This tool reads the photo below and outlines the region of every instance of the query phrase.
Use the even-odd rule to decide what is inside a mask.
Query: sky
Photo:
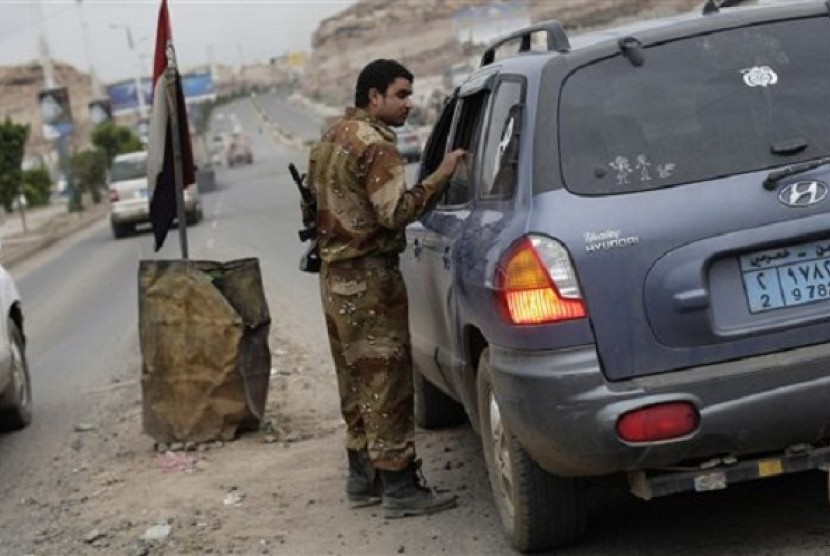
[[[67,62],[87,72],[92,64],[101,82],[108,83],[134,77],[139,67],[143,68],[142,75],[149,75],[151,68],[160,0],[0,0],[0,66],[17,65],[38,59],[39,9],[43,15],[43,24],[52,58]],[[237,66],[241,63],[267,62],[270,58],[298,50],[310,52],[312,34],[322,20],[338,13],[356,0],[167,0],[178,62],[184,70],[211,62]],[[128,47],[127,27],[133,37],[134,51]],[[88,32],[84,33],[84,20]]]

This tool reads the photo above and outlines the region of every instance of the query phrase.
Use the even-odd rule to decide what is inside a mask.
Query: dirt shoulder
[[[141,392],[137,378],[141,355],[133,351],[114,382],[87,393],[91,410],[85,421],[72,424],[67,441],[41,468],[28,470],[27,491],[13,493],[0,510],[2,553],[47,555],[76,554],[389,554],[478,554],[491,552],[501,534],[493,515],[472,515],[488,495],[477,442],[467,426],[432,434],[419,431],[417,440],[431,486],[460,495],[460,507],[441,516],[385,521],[378,507],[348,510],[343,494],[346,465],[333,371],[322,359],[325,354],[311,354],[279,338],[276,330],[271,336],[273,365],[266,415],[269,426],[231,442],[200,446],[195,450],[158,453],[152,440],[141,431]],[[489,535],[461,537],[456,533],[472,521]]]

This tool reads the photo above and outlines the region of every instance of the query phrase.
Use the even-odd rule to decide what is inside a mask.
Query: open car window
[[[456,110],[458,114],[452,136],[452,149],[465,149],[468,153],[458,165],[445,192],[439,201],[438,206],[450,207],[465,205],[472,199],[474,188],[474,173],[476,153],[481,133],[487,102],[489,95],[489,90],[484,89],[474,94],[464,97],[460,100]]]
[[[459,98],[453,94],[447,101],[430,135],[427,140],[422,157],[422,163],[419,170],[418,179],[419,182],[436,170],[440,164],[447,150],[447,143],[454,113]]]

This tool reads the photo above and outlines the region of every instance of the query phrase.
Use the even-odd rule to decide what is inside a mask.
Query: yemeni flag
[[[154,60],[153,85],[153,103],[150,124],[148,147],[148,184],[153,192],[150,203],[150,217],[155,238],[155,252],[161,248],[177,214],[177,200],[175,184],[173,134],[171,122],[172,114],[177,114],[178,130],[180,138],[183,187],[191,186],[195,181],[193,159],[185,105],[180,76],[176,70],[174,95],[168,95],[167,91],[165,73],[168,66],[168,49],[173,53],[171,26],[167,6],[167,0],[162,0],[159,13]]]

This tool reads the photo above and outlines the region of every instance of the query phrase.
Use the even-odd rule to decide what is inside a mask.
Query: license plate
[[[801,305],[830,299],[830,240],[824,240],[795,245],[782,248],[754,252],[739,257],[740,269],[751,314],[787,307]]]
[[[147,189],[141,189],[136,192],[136,197],[140,198],[141,199],[145,199],[148,197],[148,193]]]

